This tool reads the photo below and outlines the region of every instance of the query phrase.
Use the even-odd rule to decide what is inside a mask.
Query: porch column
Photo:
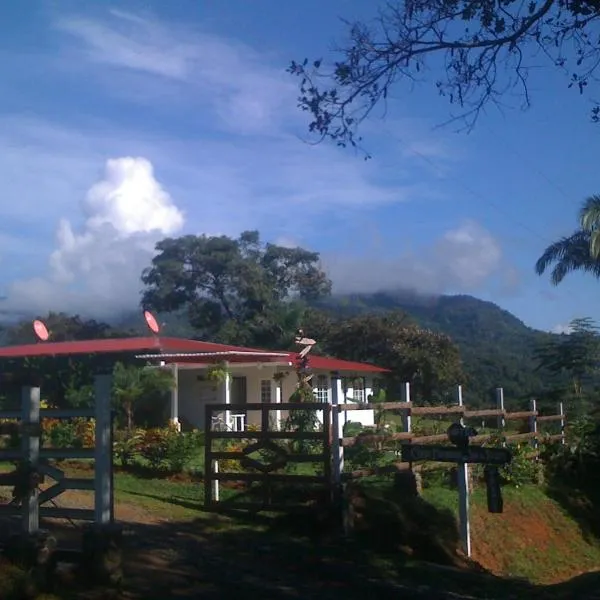
[[[273,379],[272,382],[272,389],[274,389],[274,400],[276,404],[281,404],[282,400],[282,381]],[[275,421],[276,419],[275,428],[279,432],[281,425],[281,410],[275,410]]]
[[[173,386],[171,390],[170,419],[170,423],[176,427],[179,432],[181,430],[181,426],[179,420],[179,395],[178,397],[179,383],[178,379],[179,377],[179,369],[177,364],[172,364],[171,366],[173,381]]]
[[[231,375],[229,371],[229,363],[226,362],[225,365],[226,375],[221,387],[221,402],[225,404],[231,404]],[[233,426],[231,416],[231,411],[226,409],[225,414],[225,423],[228,430],[231,430]]]

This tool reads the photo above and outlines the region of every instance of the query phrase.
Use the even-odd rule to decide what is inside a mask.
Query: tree
[[[96,339],[110,337],[111,325],[91,319],[87,320],[83,319],[78,315],[71,315],[61,312],[50,312],[44,317],[38,316],[47,326],[51,337],[50,341],[55,342]],[[31,320],[18,322],[15,326],[6,329],[6,342],[10,345],[33,343],[37,341],[33,329]]]
[[[392,389],[401,382],[409,382],[416,394],[428,401],[435,401],[443,397],[449,389],[464,381],[464,375],[458,349],[448,336],[420,328],[410,323],[404,313],[390,313],[383,315],[367,315],[354,317],[343,321],[332,321],[327,331],[320,332],[319,343],[327,352],[344,359],[362,362],[369,362],[388,368],[392,371]]]
[[[148,367],[142,368],[117,362],[113,370],[113,396],[118,406],[125,414],[127,431],[132,431],[135,411],[140,402],[147,396],[165,393],[172,389],[175,384],[171,371]]]
[[[533,0],[526,2],[507,0],[501,2],[462,0],[407,0],[387,3],[372,26],[360,22],[348,23],[349,40],[337,51],[341,56],[330,71],[324,73],[322,60],[293,62],[288,70],[301,78],[299,107],[311,115],[309,130],[322,138],[329,138],[342,146],[358,144],[357,128],[376,106],[385,102],[394,86],[402,82],[413,84],[420,81],[429,61],[442,69],[443,75],[434,80],[437,92],[459,106],[468,127],[473,126],[481,110],[490,103],[499,104],[502,96],[517,88],[526,107],[531,103],[527,80],[533,68],[539,69],[540,58],[569,76],[569,87],[574,87],[582,93],[594,78],[600,59],[596,28],[600,12],[598,0]],[[596,105],[592,111],[593,121],[600,118],[600,109]]]
[[[535,356],[539,363],[538,369],[544,369],[560,382],[567,378],[569,382],[571,395],[576,401],[579,411],[586,412],[584,383],[592,382],[597,375],[600,362],[600,330],[593,320],[589,318],[582,318],[571,321],[569,334],[554,336],[550,340],[536,349]]]
[[[536,263],[535,270],[538,275],[543,275],[550,266],[554,265],[551,274],[551,280],[554,285],[561,283],[567,274],[574,271],[590,272],[595,278],[600,278],[600,196],[592,196],[584,201],[579,213],[579,228],[569,236],[564,237],[548,246]]]
[[[247,231],[234,240],[226,236],[188,236],[165,239],[156,245],[157,254],[150,267],[143,272],[142,280],[146,287],[142,302],[143,306],[167,313],[186,309],[190,323],[202,335],[218,341],[265,347],[277,347],[281,340],[292,335],[291,327],[295,330],[305,303],[329,295],[332,284],[318,265],[319,254],[299,248],[287,248],[270,243],[262,244],[258,231]]]

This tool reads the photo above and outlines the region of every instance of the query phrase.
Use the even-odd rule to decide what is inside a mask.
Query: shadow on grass
[[[596,472],[590,472],[585,476],[567,476],[563,474],[550,478],[547,484],[547,495],[554,500],[577,522],[583,538],[589,543],[598,543],[600,539],[600,466],[598,463]]]
[[[598,576],[590,575],[550,588],[537,587],[527,583],[493,576],[477,565],[460,557],[456,551],[458,539],[454,518],[449,511],[438,510],[421,498],[404,495],[385,487],[354,490],[349,497],[350,513],[354,525],[353,536],[345,536],[339,526],[339,516],[326,509],[313,510],[309,513],[279,516],[263,513],[231,512],[227,515],[200,511],[197,504],[178,497],[167,498],[153,494],[131,493],[198,511],[198,517],[192,521],[151,524],[127,524],[124,539],[125,577],[123,589],[110,594],[104,590],[86,592],[84,598],[145,599],[153,600],[202,598],[207,600],[243,596],[245,600],[320,598],[326,600],[405,599],[522,598],[537,599],[587,598],[588,589],[597,589]],[[58,538],[62,532],[74,536],[73,528],[65,524],[53,526]]]

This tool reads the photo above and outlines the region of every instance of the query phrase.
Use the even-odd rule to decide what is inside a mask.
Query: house
[[[203,429],[207,426],[205,422],[205,406],[210,403],[232,404],[232,409],[216,417],[211,425],[241,431],[252,425],[260,425],[260,412],[242,409],[244,403],[285,403],[295,391],[297,381],[294,369],[296,354],[288,351],[277,352],[178,338],[151,336],[153,337],[117,338],[68,342],[46,342],[0,348],[0,358],[19,358],[47,356],[92,354],[133,355],[147,365],[172,369],[176,383],[170,397],[170,421],[178,427],[183,423],[194,428]],[[315,400],[319,402],[332,402],[332,381],[337,387],[339,402],[366,402],[388,370],[374,365],[310,355],[310,366],[313,373]],[[374,410],[351,411],[347,419],[367,425],[374,425]],[[286,411],[276,411],[275,422],[279,424],[287,417]],[[221,376],[217,379],[213,378],[218,369]]]

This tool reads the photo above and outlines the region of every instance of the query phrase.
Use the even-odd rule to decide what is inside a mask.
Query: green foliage
[[[553,334],[532,330],[511,314],[494,304],[466,295],[427,297],[408,292],[399,291],[370,294],[337,295],[317,304],[319,308],[333,317],[345,320],[356,316],[398,314],[403,312],[402,323],[411,324],[418,323],[420,327],[441,332],[449,336],[459,349],[463,370],[467,380],[463,388],[465,402],[472,407],[490,406],[494,401],[494,389],[503,386],[506,399],[510,401],[535,397],[542,399],[550,390],[549,375],[545,369],[536,370],[538,364],[533,355],[534,348],[553,338]],[[455,398],[455,387],[446,398],[452,402]],[[558,400],[553,398],[552,411]],[[379,364],[378,357],[373,356],[375,364]],[[326,331],[322,325],[318,331]]]
[[[592,319],[584,318],[570,321],[570,333],[566,335],[556,336],[550,339],[536,349],[535,355],[539,363],[539,367],[543,368],[557,378],[564,380],[566,375],[572,384],[572,391],[575,396],[580,398],[583,393],[585,380],[589,382],[592,377],[597,374],[600,357],[600,337],[598,328]]]
[[[114,456],[120,463],[122,467],[126,468],[131,466],[138,455],[143,436],[143,431],[137,431],[136,432],[121,430],[117,430],[114,435],[113,450]]]
[[[592,196],[585,201],[580,209],[579,226],[570,236],[563,237],[548,246],[536,263],[535,268],[537,275],[543,275],[552,265],[551,280],[554,285],[558,285],[571,272],[580,272],[589,273],[596,278],[600,278],[600,239],[599,235],[600,225],[600,196]]]
[[[148,462],[151,468],[157,471],[165,469],[170,472],[182,472],[192,459],[196,456],[204,442],[204,436],[198,432],[179,433],[173,426],[167,428],[155,428],[144,431],[137,447],[140,455]]]
[[[188,236],[166,239],[156,244],[157,255],[141,277],[146,287],[142,303],[159,311],[174,312],[186,309],[190,325],[204,337],[217,341],[269,348],[291,342],[303,310],[302,303],[328,295],[332,285],[318,265],[319,254],[298,248],[288,248],[261,242],[258,231],[242,232],[238,240],[224,236]]]
[[[414,393],[427,401],[435,402],[441,399],[464,378],[458,349],[448,336],[418,327],[407,322],[405,315],[400,313],[391,313],[384,315],[362,315],[331,322],[328,328],[321,333],[320,346],[328,353],[345,359],[363,362],[370,362],[388,368],[392,371],[391,384],[394,391],[402,382],[410,382]]]
[[[175,384],[171,370],[150,367],[142,368],[117,362],[113,370],[113,397],[118,408],[125,417],[128,431],[133,429],[135,409],[145,396],[163,394],[171,390]]]
[[[51,427],[45,437],[47,437],[48,446],[56,448],[79,448],[83,446],[83,441],[79,436],[76,423],[68,420],[60,420]]]
[[[512,459],[511,463],[500,468],[501,477],[504,483],[516,487],[520,487],[529,484],[540,484],[543,480],[544,468],[543,463],[532,456],[532,448],[524,445],[517,444],[508,446],[512,453]]]

